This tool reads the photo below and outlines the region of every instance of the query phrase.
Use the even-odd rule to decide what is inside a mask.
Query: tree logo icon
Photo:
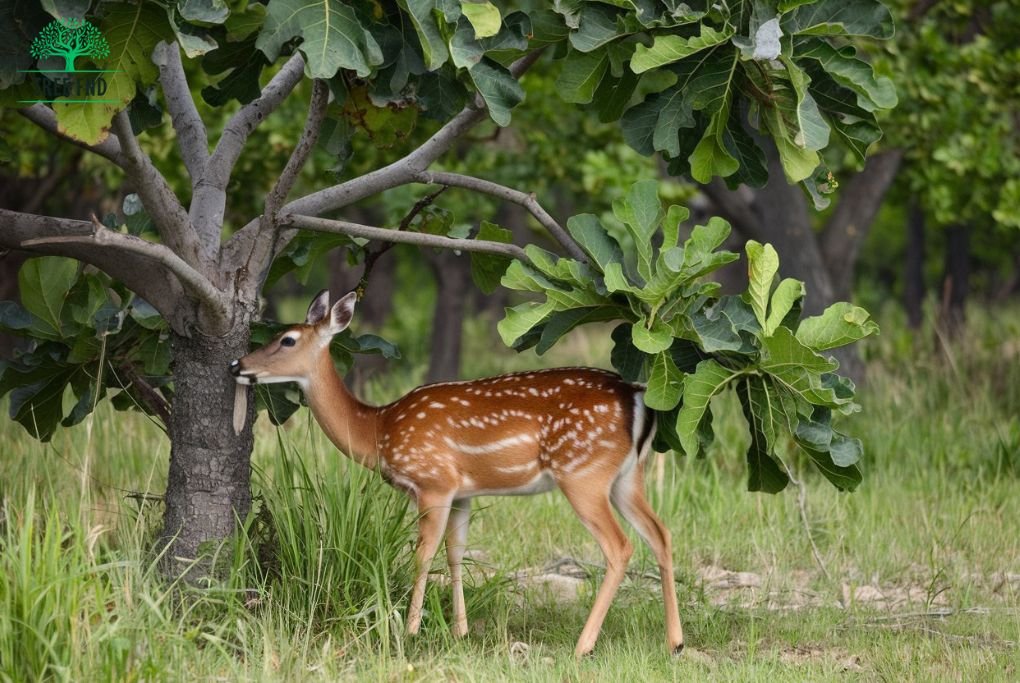
[[[109,55],[110,49],[106,39],[94,25],[83,19],[66,18],[54,20],[43,28],[33,41],[30,47],[31,56],[41,60],[50,57],[62,57],[65,61],[65,72],[75,73],[74,60],[78,57],[89,57],[101,60]]]

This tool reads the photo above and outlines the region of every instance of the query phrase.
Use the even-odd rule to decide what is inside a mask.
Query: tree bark
[[[254,396],[248,387],[248,414],[245,427],[239,435],[234,433],[232,422],[235,382],[228,372],[229,362],[248,353],[250,340],[249,319],[237,321],[230,332],[222,337],[172,335],[174,393],[170,423],[171,455],[165,499],[166,506],[160,549],[169,546],[164,557],[164,568],[170,576],[183,576],[191,582],[209,576],[215,570],[212,559],[249,513],[251,505],[250,462],[253,440],[251,425],[254,414]]]
[[[852,296],[855,268],[860,249],[866,239],[886,193],[899,170],[903,154],[901,150],[894,149],[880,153],[868,158],[863,169],[846,181],[833,214],[826,224],[821,241],[822,254],[829,272],[833,287],[835,300],[849,300]]]
[[[904,302],[908,324],[911,329],[918,330],[923,323],[923,306],[925,293],[924,272],[925,248],[925,216],[917,197],[911,199],[909,207],[906,227],[907,231],[904,280]]]
[[[452,252],[428,253],[428,259],[436,277],[437,291],[430,344],[430,363],[426,378],[428,382],[450,381],[460,377],[462,339],[467,297],[471,287],[470,260],[466,254],[458,255]]]

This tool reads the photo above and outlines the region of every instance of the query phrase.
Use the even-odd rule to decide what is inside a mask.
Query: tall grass
[[[676,663],[664,656],[659,590],[640,577],[656,565],[637,538],[633,569],[609,615],[596,657],[578,664],[569,656],[600,574],[596,571],[579,603],[553,603],[507,578],[517,569],[535,569],[565,555],[598,565],[601,553],[560,495],[482,500],[475,506],[469,543],[476,557],[466,589],[473,635],[459,643],[447,636],[448,588],[432,581],[422,637],[408,640],[402,634],[416,521],[403,496],[337,453],[303,410],[285,429],[258,424],[254,462],[255,509],[231,547],[218,582],[203,591],[164,582],[155,569],[154,540],[163,511],[160,503],[127,492],[159,495],[169,452],[161,434],[142,418],[100,408],[90,428],[58,432],[51,444],[38,444],[8,420],[0,426],[0,681],[440,679],[445,680],[612,680],[623,671],[640,671],[645,678],[812,679],[841,677],[847,650],[859,653],[866,678],[1007,678],[1005,666],[1020,636],[1020,599],[1013,586],[986,578],[1020,568],[1020,480],[1020,314],[974,315],[974,334],[948,354],[896,332],[894,323],[867,349],[871,380],[860,396],[865,410],[845,426],[866,441],[866,482],[854,495],[838,495],[802,461],[791,459],[807,485],[809,529],[833,578],[827,581],[815,564],[794,495],[747,495],[742,454],[748,441],[735,406],[722,399],[717,444],[704,460],[668,457],[662,483],[650,482],[652,502],[673,532],[682,613],[691,648],[702,654]],[[697,577],[704,565],[757,572],[770,590],[788,590],[794,576],[808,575],[810,588],[833,605],[860,584],[921,587],[933,604],[962,611],[960,616],[917,626],[870,621],[867,605],[783,611],[715,605]],[[467,341],[465,376],[475,376],[539,365],[607,364],[608,344],[600,331],[572,336],[547,356],[493,354],[487,324],[475,321]],[[413,366],[369,386],[370,398],[385,402],[411,387],[422,369]],[[791,664],[787,651],[807,646],[838,654]],[[923,604],[901,606],[907,613],[926,609]]]

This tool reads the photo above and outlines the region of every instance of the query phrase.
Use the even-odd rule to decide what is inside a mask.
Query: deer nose
[[[229,365],[229,370],[231,374],[238,377],[241,371],[239,360],[235,360],[231,361]]]

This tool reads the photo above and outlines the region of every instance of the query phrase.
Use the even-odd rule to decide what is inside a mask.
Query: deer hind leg
[[[460,637],[467,635],[468,628],[463,590],[462,575],[462,562],[465,551],[470,517],[471,500],[466,498],[453,501],[446,529],[446,549],[451,578],[453,598],[453,610],[454,622],[452,626],[452,631],[455,636]]]
[[[680,620],[674,581],[670,532],[652,510],[645,496],[643,467],[638,463],[629,470],[623,472],[613,484],[611,495],[612,503],[624,518],[632,525],[654,553],[659,567],[665,612],[667,643],[672,653],[678,654],[683,650],[684,638]]]
[[[634,549],[613,514],[610,505],[608,493],[609,483],[601,479],[589,480],[560,481],[560,486],[575,511],[599,544],[606,559],[606,573],[595,599],[593,606],[575,648],[575,656],[582,657],[593,649],[608,609],[624,577],[627,564]]]
[[[416,579],[414,585],[408,614],[407,631],[409,635],[417,634],[420,627],[423,602],[429,569],[443,535],[450,513],[451,499],[448,495],[443,497],[420,495],[418,499],[419,519],[419,533],[416,554]]]

